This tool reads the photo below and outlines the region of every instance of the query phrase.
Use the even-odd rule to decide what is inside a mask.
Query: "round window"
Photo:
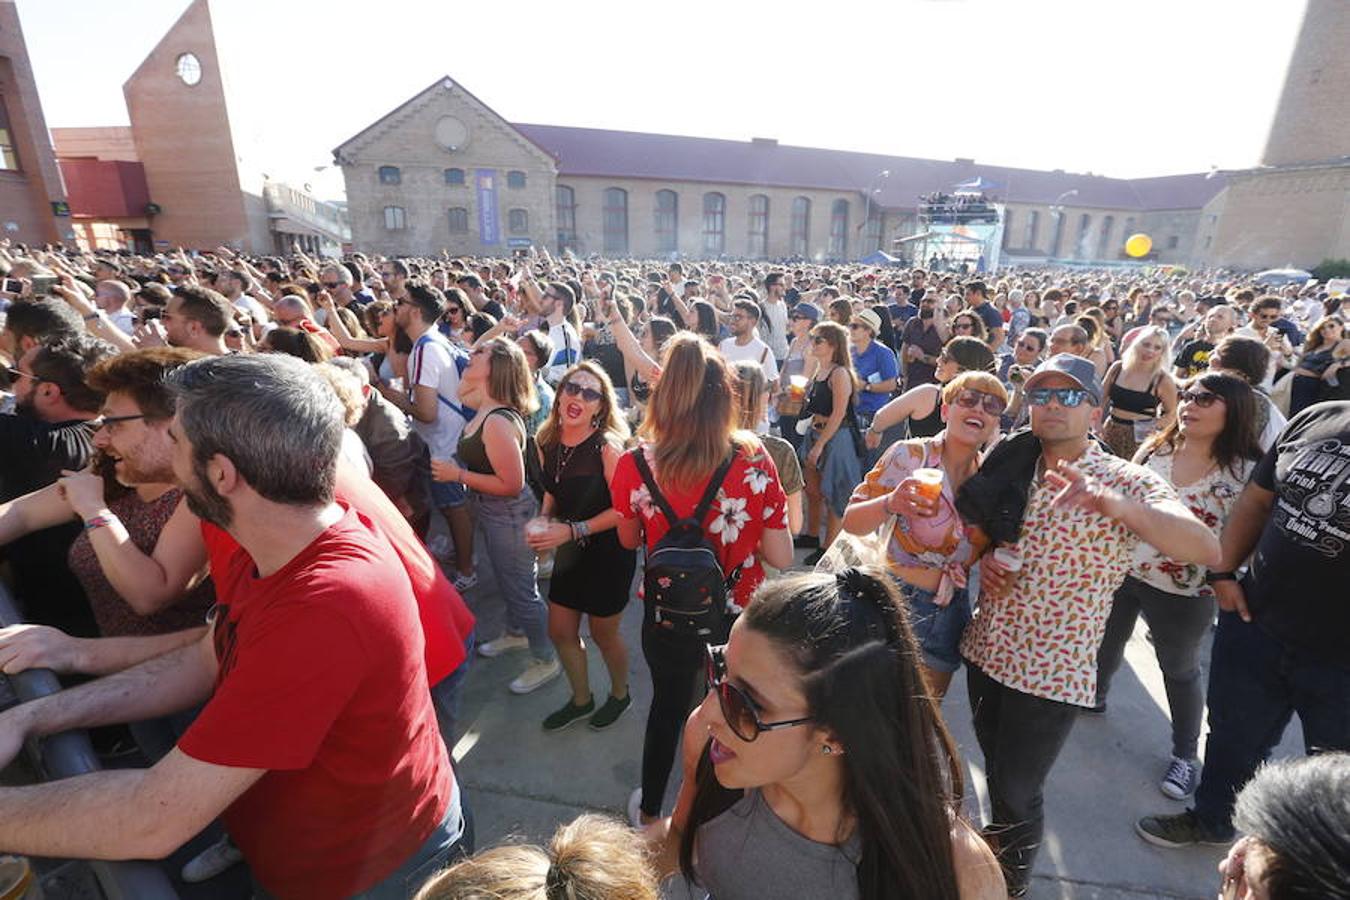
[[[194,86],[200,82],[202,75],[202,68],[199,60],[193,53],[182,53],[176,60],[175,70],[178,77],[188,86]]]

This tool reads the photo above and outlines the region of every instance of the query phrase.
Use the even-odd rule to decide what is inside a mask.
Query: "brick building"
[[[72,237],[65,207],[67,199],[48,133],[14,0],[0,0],[0,238],[31,244],[57,243]]]

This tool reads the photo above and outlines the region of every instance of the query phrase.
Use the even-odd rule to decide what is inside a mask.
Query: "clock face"
[[[469,138],[469,130],[466,124],[452,116],[444,116],[435,125],[435,139],[437,144],[447,150],[454,151],[462,149],[467,143]]]
[[[178,77],[188,86],[194,86],[200,82],[202,75],[202,68],[199,60],[193,53],[183,53],[176,59],[175,70]]]

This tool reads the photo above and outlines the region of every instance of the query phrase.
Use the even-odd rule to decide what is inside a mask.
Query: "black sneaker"
[[[818,536],[807,534],[799,534],[793,538],[793,545],[795,549],[815,549],[820,547]]]
[[[591,715],[596,710],[593,697],[584,705],[576,705],[570,699],[565,706],[546,717],[543,724],[543,729],[548,732],[561,730]]]
[[[823,557],[825,553],[825,548],[819,548],[812,553],[806,556],[802,564],[809,567],[814,567]]]
[[[621,699],[616,698],[610,695],[606,701],[594,714],[590,719],[589,726],[592,730],[601,731],[610,727],[627,711],[632,702],[630,694]]]
[[[1177,849],[1194,845],[1227,846],[1233,841],[1233,835],[1221,836],[1210,833],[1197,818],[1191,809],[1175,815],[1147,816],[1138,820],[1135,827],[1139,837],[1156,846],[1172,849]]]

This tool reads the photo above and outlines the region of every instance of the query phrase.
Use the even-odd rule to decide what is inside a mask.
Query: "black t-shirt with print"
[[[1201,374],[1207,370],[1211,353],[1216,345],[1212,342],[1202,339],[1195,339],[1184,344],[1175,357],[1173,364],[1184,372],[1184,377],[1189,378]]]
[[[1317,403],[1295,416],[1253,472],[1252,482],[1276,494],[1271,514],[1262,531],[1244,588],[1255,622],[1283,641],[1307,653],[1313,659],[1350,669],[1350,503],[1350,401]]]

